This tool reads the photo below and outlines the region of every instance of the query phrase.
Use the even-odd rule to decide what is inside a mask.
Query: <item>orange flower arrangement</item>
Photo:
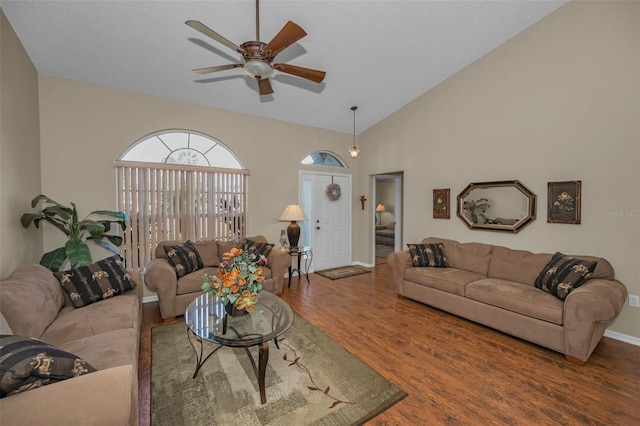
[[[262,288],[264,279],[262,266],[267,265],[267,257],[237,248],[233,248],[227,253],[223,253],[223,260],[216,275],[203,274],[202,290],[208,292],[215,293],[215,297],[220,297],[225,305],[234,305],[237,310],[245,310],[250,313],[253,311],[258,295]]]

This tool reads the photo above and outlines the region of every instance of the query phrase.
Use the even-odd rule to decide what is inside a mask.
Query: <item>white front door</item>
[[[303,195],[303,200],[308,200],[312,203],[309,209],[309,221],[310,241],[313,252],[313,270],[320,270],[349,265],[351,264],[351,175],[336,175],[312,173],[305,172],[307,182],[311,183],[310,194]],[[333,183],[340,185],[341,195],[338,200],[330,200],[326,193],[327,186]]]

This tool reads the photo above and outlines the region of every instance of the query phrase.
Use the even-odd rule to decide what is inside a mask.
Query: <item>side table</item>
[[[303,246],[299,247],[290,247],[286,249],[287,253],[292,257],[297,258],[297,268],[290,265],[288,269],[289,278],[288,287],[292,286],[291,285],[291,280],[294,273],[297,272],[300,279],[301,275],[302,257],[306,258],[305,259],[304,266],[304,270],[303,272],[309,284],[310,283],[309,274],[309,268],[312,261],[313,255],[312,248],[308,246]]]

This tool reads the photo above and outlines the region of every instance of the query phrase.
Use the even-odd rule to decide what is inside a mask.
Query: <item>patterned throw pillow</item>
[[[1,351],[0,360],[0,397],[4,397],[96,371],[96,369],[80,358],[72,354],[48,344],[38,339],[13,335],[0,335],[0,342]]]
[[[165,246],[164,247],[169,262],[174,268],[178,277],[181,277],[199,269],[203,268],[203,263],[200,256],[192,242],[189,240],[184,243],[179,245]]]
[[[559,298],[563,301],[571,291],[577,288],[585,282],[591,275],[596,268],[597,262],[577,259],[569,257],[557,252],[543,269],[535,281],[535,287],[536,287]]]
[[[114,256],[104,259],[90,265],[53,273],[61,283],[63,288],[68,294],[74,307],[79,308],[101,300],[125,293],[136,288],[136,283],[125,269],[119,256],[115,255]]]
[[[251,253],[252,252],[265,257],[266,259],[274,246],[274,244],[264,243],[258,242],[251,240],[247,240],[244,248],[247,252]]]
[[[435,267],[444,268],[448,267],[442,244],[407,244],[412,258],[412,263],[414,267]]]

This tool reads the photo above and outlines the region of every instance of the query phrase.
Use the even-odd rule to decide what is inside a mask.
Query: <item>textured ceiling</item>
[[[255,38],[255,2],[251,0],[217,1],[22,1],[0,1],[2,8],[39,73],[286,121],[350,133],[353,127],[352,105],[358,105],[356,134],[367,129],[566,3],[562,1],[532,0],[492,1],[481,0],[463,1],[340,1],[264,0],[260,2],[260,41],[267,42],[291,19],[309,34],[279,54],[276,61],[326,71],[328,76],[319,84],[278,72],[271,78],[274,94],[259,97],[256,83],[239,68],[206,75],[194,74],[191,69],[240,62],[240,55],[189,27],[184,22],[190,19],[199,20],[237,45]]]

